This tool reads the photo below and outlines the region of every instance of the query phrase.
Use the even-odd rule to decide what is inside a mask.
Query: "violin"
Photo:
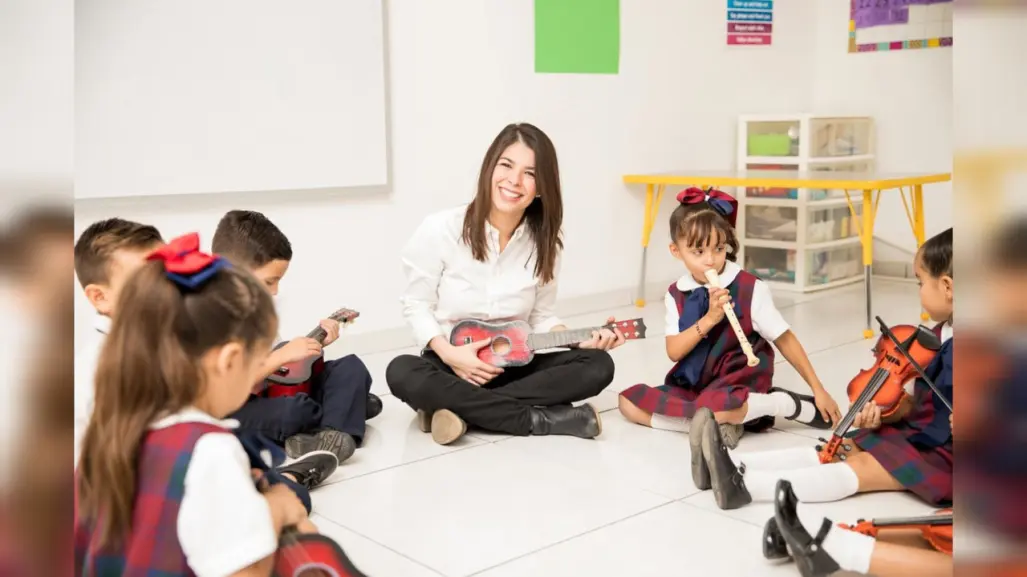
[[[883,519],[859,520],[854,525],[838,524],[841,528],[853,531],[875,538],[881,530],[896,529],[915,529],[920,531],[927,542],[937,551],[951,555],[953,551],[953,509],[944,509],[927,516]]]
[[[872,350],[875,356],[875,363],[871,368],[862,370],[848,383],[847,392],[851,403],[849,411],[837,424],[830,440],[820,439],[826,445],[816,446],[821,464],[831,463],[841,448],[850,450],[851,446],[844,444],[845,436],[857,416],[868,402],[873,401],[882,408],[882,417],[892,416],[898,410],[904,397],[908,396],[904,389],[906,382],[920,376],[942,400],[951,412],[951,402],[942,395],[924,371],[923,366],[927,365],[934,359],[941,347],[941,340],[934,332],[924,326],[900,325],[890,328],[877,316],[882,333]]]

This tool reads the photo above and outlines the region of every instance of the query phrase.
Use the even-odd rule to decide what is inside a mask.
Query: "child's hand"
[[[720,323],[725,317],[725,313],[723,306],[731,303],[731,299],[729,291],[723,288],[710,288],[709,293],[709,310],[706,315],[714,326]]]
[[[842,417],[840,410],[836,402],[830,394],[821,386],[814,387],[814,402],[824,420],[834,425],[838,423]]]
[[[322,346],[328,346],[338,339],[340,332],[340,322],[330,319],[324,319],[319,322],[319,326],[327,333]]]
[[[290,487],[282,482],[270,486],[264,493],[265,498],[268,502],[271,509],[273,518],[280,521],[282,527],[299,526],[308,518],[306,509],[300,500]]]
[[[307,337],[301,337],[292,340],[285,345],[275,351],[277,363],[281,365],[302,360],[322,354],[322,346],[317,340]]]
[[[870,400],[855,417],[853,421],[853,426],[859,428],[874,430],[879,429],[882,423],[881,418],[881,408],[874,402]]]

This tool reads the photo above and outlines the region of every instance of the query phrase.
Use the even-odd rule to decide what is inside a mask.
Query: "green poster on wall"
[[[535,72],[540,73],[572,73],[617,74],[619,69],[620,28],[619,0],[535,0]]]

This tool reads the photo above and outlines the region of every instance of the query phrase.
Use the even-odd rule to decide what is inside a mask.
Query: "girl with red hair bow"
[[[712,420],[714,432],[730,447],[736,446],[743,429],[758,431],[769,428],[777,416],[825,429],[841,417],[840,411],[817,377],[801,344],[774,305],[768,285],[735,263],[738,245],[735,229],[738,201],[721,191],[690,188],[678,194],[679,205],[670,216],[671,253],[686,267],[686,273],[669,287],[666,297],[666,351],[673,365],[662,386],[634,385],[620,394],[620,412],[632,422],[660,429],[689,432],[692,449],[692,475],[697,488],[710,489],[710,475],[701,447],[706,420]],[[803,395],[770,386],[775,363],[772,342],[811,387],[813,395]],[[730,304],[759,364],[750,367],[736,332],[725,319],[724,305]],[[704,273],[711,269],[718,274],[720,287],[710,287]]]

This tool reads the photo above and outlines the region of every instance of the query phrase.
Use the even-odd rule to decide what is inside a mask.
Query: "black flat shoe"
[[[600,417],[598,411],[590,404],[586,403],[579,406],[559,406],[530,409],[531,413],[532,427],[531,435],[567,435],[590,439],[600,435],[602,430]]]
[[[771,517],[766,523],[764,528],[762,548],[764,557],[769,560],[774,560],[791,559],[786,543],[779,529],[775,518]]]
[[[711,418],[704,423],[702,443],[702,450],[710,475],[710,482],[718,507],[724,510],[740,508],[753,500],[744,483],[744,467],[737,467],[732,460],[729,455],[716,420]]]
[[[784,418],[794,421],[816,429],[827,430],[834,428],[832,424],[824,420],[820,412],[816,407],[814,396],[797,393],[786,389],[776,387],[772,387],[769,392],[781,392],[787,394],[792,397],[796,405],[796,410],[792,415]],[[798,420],[802,407],[802,403],[807,403],[813,406],[814,410],[814,416],[812,420],[808,422]]]
[[[334,453],[327,451],[315,451],[288,465],[277,468],[278,472],[283,474],[287,473],[296,479],[296,482],[303,486],[308,490],[312,490],[321,484],[334,473],[338,466],[338,460]]]
[[[381,414],[383,408],[383,404],[381,400],[377,395],[368,392],[366,403],[366,413],[365,420],[370,420]]]
[[[817,535],[813,538],[803,526],[796,513],[798,500],[789,481],[783,479],[778,481],[775,491],[775,515],[774,520],[779,533],[786,544],[799,570],[802,577],[825,577],[840,570],[840,566],[822,547],[823,540],[832,529],[832,523],[825,519]]]

